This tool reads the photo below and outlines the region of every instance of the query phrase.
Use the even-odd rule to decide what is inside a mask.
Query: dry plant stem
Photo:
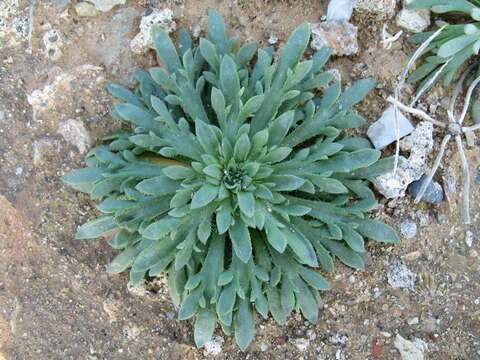
[[[452,96],[450,100],[449,107],[449,108],[447,112],[449,119],[450,122],[456,122],[455,117],[455,106],[458,96],[460,93],[463,87],[464,82],[469,73],[472,71],[475,65],[470,65],[467,69],[462,75],[457,83]]]
[[[462,131],[464,132],[468,131],[472,131],[479,130],[480,128],[480,123],[472,126],[466,127],[462,127]]]
[[[468,162],[463,148],[461,137],[460,135],[456,135],[455,138],[460,156],[462,164],[464,180],[463,192],[464,212],[464,218],[465,224],[471,224],[470,211],[469,197],[470,191],[470,174]]]
[[[387,101],[398,107],[401,110],[411,114],[419,118],[432,123],[433,124],[443,128],[446,128],[447,125],[444,123],[434,119],[423,111],[414,108],[403,104],[391,96],[387,98]]]
[[[415,203],[417,203],[422,200],[422,198],[426,190],[437,170],[439,166],[445,152],[446,148],[447,145],[452,136],[449,134],[447,134],[442,141],[439,152],[436,159],[435,160],[434,164],[427,177],[423,182],[419,192],[416,197],[415,199]]]
[[[472,82],[468,89],[466,96],[464,105],[463,110],[460,117],[458,121],[459,124],[462,125],[467,113],[470,103],[473,92],[475,88],[480,82],[480,76],[479,76]]]
[[[400,92],[404,85],[406,81],[409,72],[418,58],[422,55],[423,52],[438,35],[442,32],[446,25],[444,25],[433,34],[418,48],[410,59],[400,77],[400,79],[394,91],[394,97],[397,103],[399,99]],[[395,103],[393,103],[394,107],[395,124],[396,138],[396,144],[395,159],[393,173],[395,175],[397,170],[400,152],[400,143],[399,126],[399,122],[397,114],[397,109],[398,105]]]
[[[410,104],[410,106],[413,106],[421,97],[432,85],[433,84],[444,69],[450,62],[453,58],[449,60],[443,65],[440,68],[428,82],[423,86]]]

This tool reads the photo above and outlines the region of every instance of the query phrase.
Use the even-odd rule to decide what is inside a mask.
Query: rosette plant
[[[304,23],[295,30],[281,52],[278,62],[273,62],[272,49],[258,50],[255,42],[238,47],[236,38],[228,37],[224,22],[214,10],[209,15],[208,38],[201,38],[197,48],[186,30],[179,31],[178,48],[160,27],[153,31],[157,51],[165,66],[135,73],[139,85],[135,92],[116,84],[107,85],[112,95],[124,101],[115,105],[114,115],[131,123],[131,130],[103,138],[104,144],[94,148],[87,155],[87,167],[63,176],[63,180],[76,189],[89,193],[93,199],[103,199],[97,206],[104,215],[79,227],[77,239],[95,238],[117,231],[107,242],[114,248],[122,250],[107,267],[108,273],[120,273],[130,268],[130,280],[133,284],[166,271],[172,300],[179,308],[179,319],[196,317],[194,335],[196,344],[201,347],[210,339],[218,322],[227,335],[234,331],[238,346],[244,351],[254,336],[254,309],[265,319],[269,314],[282,325],[293,310],[299,310],[311,322],[317,321],[320,297],[318,293],[330,287],[316,268],[333,273],[335,258],[354,268],[363,268],[364,238],[387,242],[398,242],[398,237],[391,227],[365,215],[378,205],[368,184],[374,177],[392,168],[393,158],[379,160],[381,154],[364,138],[349,136],[345,130],[363,125],[366,121],[350,108],[362,99],[375,83],[372,79],[360,80],[342,93],[339,82],[331,84],[332,75],[321,70],[331,52],[327,49],[320,50],[309,60],[300,61],[310,39],[310,26]]]
[[[471,21],[467,23],[450,24],[444,21],[436,21],[437,28],[443,28],[439,35],[434,38],[424,52],[430,54],[425,59],[423,64],[419,66],[409,79],[412,82],[423,80],[419,88],[430,86],[443,77],[445,85],[449,85],[457,72],[462,65],[473,56],[478,55],[480,48],[480,0],[416,0],[407,6],[411,9],[421,9],[426,8],[437,14],[462,14],[470,17]],[[410,37],[409,41],[420,45],[426,42],[434,33],[434,31],[418,33]]]

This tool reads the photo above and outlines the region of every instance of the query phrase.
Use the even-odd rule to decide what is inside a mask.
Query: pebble
[[[415,325],[419,324],[419,319],[418,317],[415,317],[408,319],[407,323],[410,325]]]
[[[89,2],[93,3],[97,10],[104,12],[110,11],[112,8],[118,5],[122,5],[126,3],[126,0],[89,0]]]
[[[400,225],[400,231],[403,236],[408,239],[414,238],[416,236],[417,232],[417,225],[413,222],[409,220],[404,220]]]
[[[175,316],[175,313],[173,312],[167,312],[166,314],[168,319],[172,320]]]
[[[299,351],[303,352],[307,349],[310,344],[310,342],[308,339],[304,338],[297,338],[294,343],[297,348]]]
[[[168,33],[175,31],[177,25],[173,19],[173,11],[168,8],[162,9],[164,10],[151,9],[150,8],[142,18],[140,24],[140,32],[134,37],[130,43],[131,51],[137,54],[144,54],[150,49],[155,49],[151,32],[153,26],[159,26]]]
[[[472,231],[466,231],[465,240],[465,242],[468,247],[471,247],[473,244],[473,239],[474,235]]]
[[[23,168],[21,167],[17,167],[15,171],[15,173],[17,176],[22,174],[23,172]]]
[[[398,108],[395,116],[395,111],[393,104],[385,110],[379,120],[375,122],[368,128],[367,135],[372,142],[376,149],[382,149],[397,140],[396,120],[395,117],[397,114],[398,124],[398,131],[399,139],[413,132],[416,129]]]
[[[326,21],[324,22],[312,24],[312,40],[310,45],[313,50],[319,50],[326,46],[332,48],[332,54],[340,56],[349,55],[353,55],[357,53],[359,49],[357,40],[358,28],[354,25],[348,22]]]
[[[362,13],[366,13],[374,15],[378,20],[383,20],[391,18],[395,15],[397,5],[395,0],[353,0],[353,6],[355,10]]]
[[[3,121],[5,117],[5,113],[2,111],[0,111],[0,121]]]
[[[87,151],[91,144],[91,139],[89,133],[85,127],[82,122],[72,119],[70,119],[60,125],[59,132],[64,138],[68,142],[72,144],[77,147],[78,151],[82,154]]]
[[[276,44],[277,43],[279,39],[278,38],[276,35],[270,35],[269,40],[268,38],[268,43],[272,45]]]
[[[99,12],[95,6],[90,3],[86,2],[80,2],[75,5],[75,10],[78,16],[83,17],[93,17],[98,16]]]
[[[424,353],[427,349],[427,344],[423,341],[419,339],[415,339],[413,342],[405,339],[400,335],[398,333],[394,341],[394,345],[400,353],[402,360],[425,360]]]
[[[436,181],[432,180],[428,186],[423,196],[422,200],[432,204],[436,204],[442,202],[444,199],[444,192],[440,184]],[[413,197],[417,196],[419,192],[424,180],[426,179],[426,175],[423,175],[420,179],[411,183],[408,187],[408,191]]]
[[[54,61],[58,60],[62,56],[62,52],[63,40],[61,35],[59,31],[55,29],[50,29],[44,33],[44,35],[42,39],[45,47],[45,53],[46,57]]]
[[[446,216],[444,214],[440,213],[439,212],[436,216],[437,220],[440,224],[442,224],[446,223]]]
[[[397,262],[392,266],[390,271],[387,275],[389,285],[394,288],[414,288],[417,275],[407,268],[403,262]]]
[[[352,0],[330,0],[327,10],[327,18],[326,16],[327,21],[333,21],[348,22],[352,16],[353,8]]]
[[[260,345],[260,350],[263,352],[267,351],[269,348],[267,344],[263,343],[261,344]]]
[[[400,27],[405,29],[410,32],[417,33],[424,31],[430,24],[430,9],[418,9],[412,10],[405,8],[398,13],[396,20],[396,24]],[[404,6],[406,6],[414,0],[404,0]]]
[[[222,351],[222,346],[224,342],[224,341],[223,337],[218,336],[214,336],[211,340],[206,343],[205,342],[204,348],[206,353],[214,356],[219,355]]]
[[[480,170],[477,174],[476,178],[476,182],[479,186],[480,184]]]

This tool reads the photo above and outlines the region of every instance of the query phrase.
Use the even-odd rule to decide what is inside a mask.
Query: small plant
[[[433,40],[424,51],[431,54],[425,58],[425,62],[413,73],[409,79],[412,82],[423,80],[419,88],[430,87],[439,79],[444,78],[444,84],[449,85],[452,81],[460,66],[473,56],[478,55],[480,48],[480,0],[474,0],[470,1],[462,0],[418,0],[409,5],[410,9],[430,8],[432,12],[440,14],[449,13],[457,13],[469,15],[473,22],[466,24],[449,24],[444,21],[437,21],[436,25],[443,30]],[[435,32],[425,32],[413,35],[409,39],[412,43],[422,44],[428,40]]]
[[[270,314],[282,325],[293,310],[300,310],[309,321],[317,322],[320,292],[330,287],[314,267],[333,273],[335,257],[353,268],[363,268],[364,237],[385,242],[398,242],[398,237],[391,227],[365,215],[378,205],[368,183],[377,175],[392,169],[393,158],[379,160],[380,154],[366,139],[349,136],[344,130],[358,127],[366,122],[350,108],[361,100],[375,83],[370,79],[358,81],[343,93],[338,82],[325,89],[321,98],[313,94],[331,82],[332,74],[320,71],[331,53],[327,48],[317,52],[311,60],[300,61],[311,36],[308,24],[299,25],[285,45],[278,62],[274,64],[271,49],[257,51],[257,44],[250,43],[238,48],[236,39],[228,37],[224,22],[214,10],[209,15],[209,36],[194,47],[188,31],[180,30],[177,49],[166,33],[158,28],[153,31],[156,48],[166,68],[156,67],[134,74],[140,85],[135,92],[116,84],[108,84],[109,91],[124,102],[115,105],[114,115],[132,124],[132,130],[104,137],[105,144],[93,148],[87,156],[87,167],[63,176],[63,180],[75,188],[103,201],[96,207],[106,215],[82,225],[76,234],[79,239],[95,238],[117,231],[108,241],[111,246],[122,251],[107,267],[108,273],[120,273],[130,268],[130,281],[134,284],[164,272],[168,273],[169,291],[182,319],[196,317],[194,335],[197,346],[203,346],[211,337],[218,322],[227,335],[234,331],[239,348],[246,349],[254,335],[254,309],[265,318]]]

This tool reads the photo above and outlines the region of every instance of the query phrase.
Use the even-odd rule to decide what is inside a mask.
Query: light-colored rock
[[[294,343],[297,349],[302,352],[306,351],[310,344],[310,342],[308,339],[304,338],[298,338],[297,340],[296,338]]]
[[[133,72],[139,67],[130,49],[130,40],[129,35],[132,31],[136,20],[140,13],[138,10],[129,7],[119,9],[114,13],[110,22],[111,25],[108,32],[107,30],[101,40],[92,45],[93,51],[114,76],[121,79],[127,83],[133,85]]]
[[[413,182],[420,179],[425,171],[427,157],[431,153],[434,144],[433,137],[433,124],[426,122],[420,122],[410,136],[406,137],[400,141],[400,147],[402,151],[410,152],[409,159],[399,156],[402,163],[398,168],[395,174],[392,172],[378,176],[374,185],[377,191],[387,198],[394,198],[404,196],[409,185]],[[373,143],[371,134],[369,129],[367,133]],[[377,137],[380,144],[382,139]],[[391,111],[393,115],[393,106]],[[382,130],[379,126],[378,130]]]
[[[424,360],[425,358],[424,353],[427,349],[427,344],[419,339],[415,339],[413,342],[405,339],[400,335],[398,333],[394,341],[394,345],[400,353],[402,360]]]
[[[398,262],[393,265],[392,266],[390,271],[387,275],[388,282],[391,287],[396,288],[414,288],[417,275],[407,268],[403,262]]]
[[[42,139],[40,140],[35,140],[33,144],[33,163],[36,167],[37,166],[41,165],[44,161],[45,159],[45,155],[49,150],[53,148],[53,144],[48,140],[46,139]]]
[[[400,231],[403,236],[408,239],[414,238],[416,236],[417,232],[417,225],[413,222],[409,220],[406,220],[400,223]]]
[[[396,141],[397,137],[396,121],[398,120],[398,138],[401,138],[412,133],[415,129],[411,123],[403,114],[399,109],[395,112],[395,107],[392,105],[385,110],[380,118],[370,126],[367,132],[367,136],[369,137],[376,149],[381,149]]]
[[[63,42],[62,36],[58,30],[54,29],[51,29],[45,32],[42,39],[45,47],[45,56],[49,58],[54,61],[57,61],[62,56],[62,52]]]
[[[99,12],[95,6],[90,3],[86,2],[80,2],[75,5],[75,10],[78,16],[83,17],[93,17],[98,16]]]
[[[140,31],[131,41],[130,46],[133,53],[142,54],[151,49],[155,49],[151,32],[153,26],[158,26],[164,29],[168,34],[176,30],[176,24],[173,18],[173,13],[171,9],[168,8],[161,10],[154,9],[151,13],[141,18]]]
[[[408,319],[407,322],[409,325],[415,325],[419,324],[419,319],[418,317],[415,317]]]
[[[383,20],[392,18],[395,14],[397,0],[353,0],[353,6],[355,10],[360,13],[365,13],[370,14],[374,16],[379,20]]]
[[[114,7],[118,5],[122,5],[126,3],[126,0],[87,0],[90,2],[99,10],[103,12],[105,12],[109,11]]]
[[[65,140],[72,144],[76,146],[80,153],[85,153],[91,145],[91,138],[89,133],[82,122],[72,119],[70,119],[63,123],[62,123],[59,129],[59,133],[63,136]]]
[[[472,231],[468,230],[465,235],[465,243],[466,243],[468,247],[472,247],[474,238],[474,235]]]
[[[0,44],[5,45],[14,46],[19,45],[22,41],[27,40],[29,31],[28,16],[28,12],[21,8],[18,0],[0,0]]]
[[[65,95],[66,92],[73,90],[71,85],[74,80],[78,78],[94,77],[104,69],[93,65],[85,64],[73,69],[70,73],[62,72],[60,68],[55,68],[56,75],[52,76],[53,80],[40,89],[36,89],[29,94],[27,94],[27,100],[34,110],[34,112],[39,112],[49,110],[57,106],[56,99]]]
[[[353,8],[352,0],[330,0],[327,10],[327,15],[326,20],[330,22],[331,21],[337,21],[348,22],[352,16]]]
[[[418,10],[402,9],[398,14],[396,18],[396,24],[400,27],[406,30],[414,33],[418,33],[424,31],[430,24],[430,14],[429,10],[422,9]]]
[[[272,45],[276,44],[278,41],[278,37],[275,35],[270,35],[269,40],[268,38],[268,43]]]
[[[358,30],[356,26],[347,22],[326,22],[312,24],[312,39],[310,45],[312,49],[319,50],[326,46],[332,48],[332,53],[339,56],[350,55],[355,55],[358,51],[358,45],[357,36]]]
[[[205,353],[209,355],[215,356],[219,355],[222,351],[222,346],[224,342],[224,341],[223,337],[218,336],[214,336],[213,338],[204,345]]]

